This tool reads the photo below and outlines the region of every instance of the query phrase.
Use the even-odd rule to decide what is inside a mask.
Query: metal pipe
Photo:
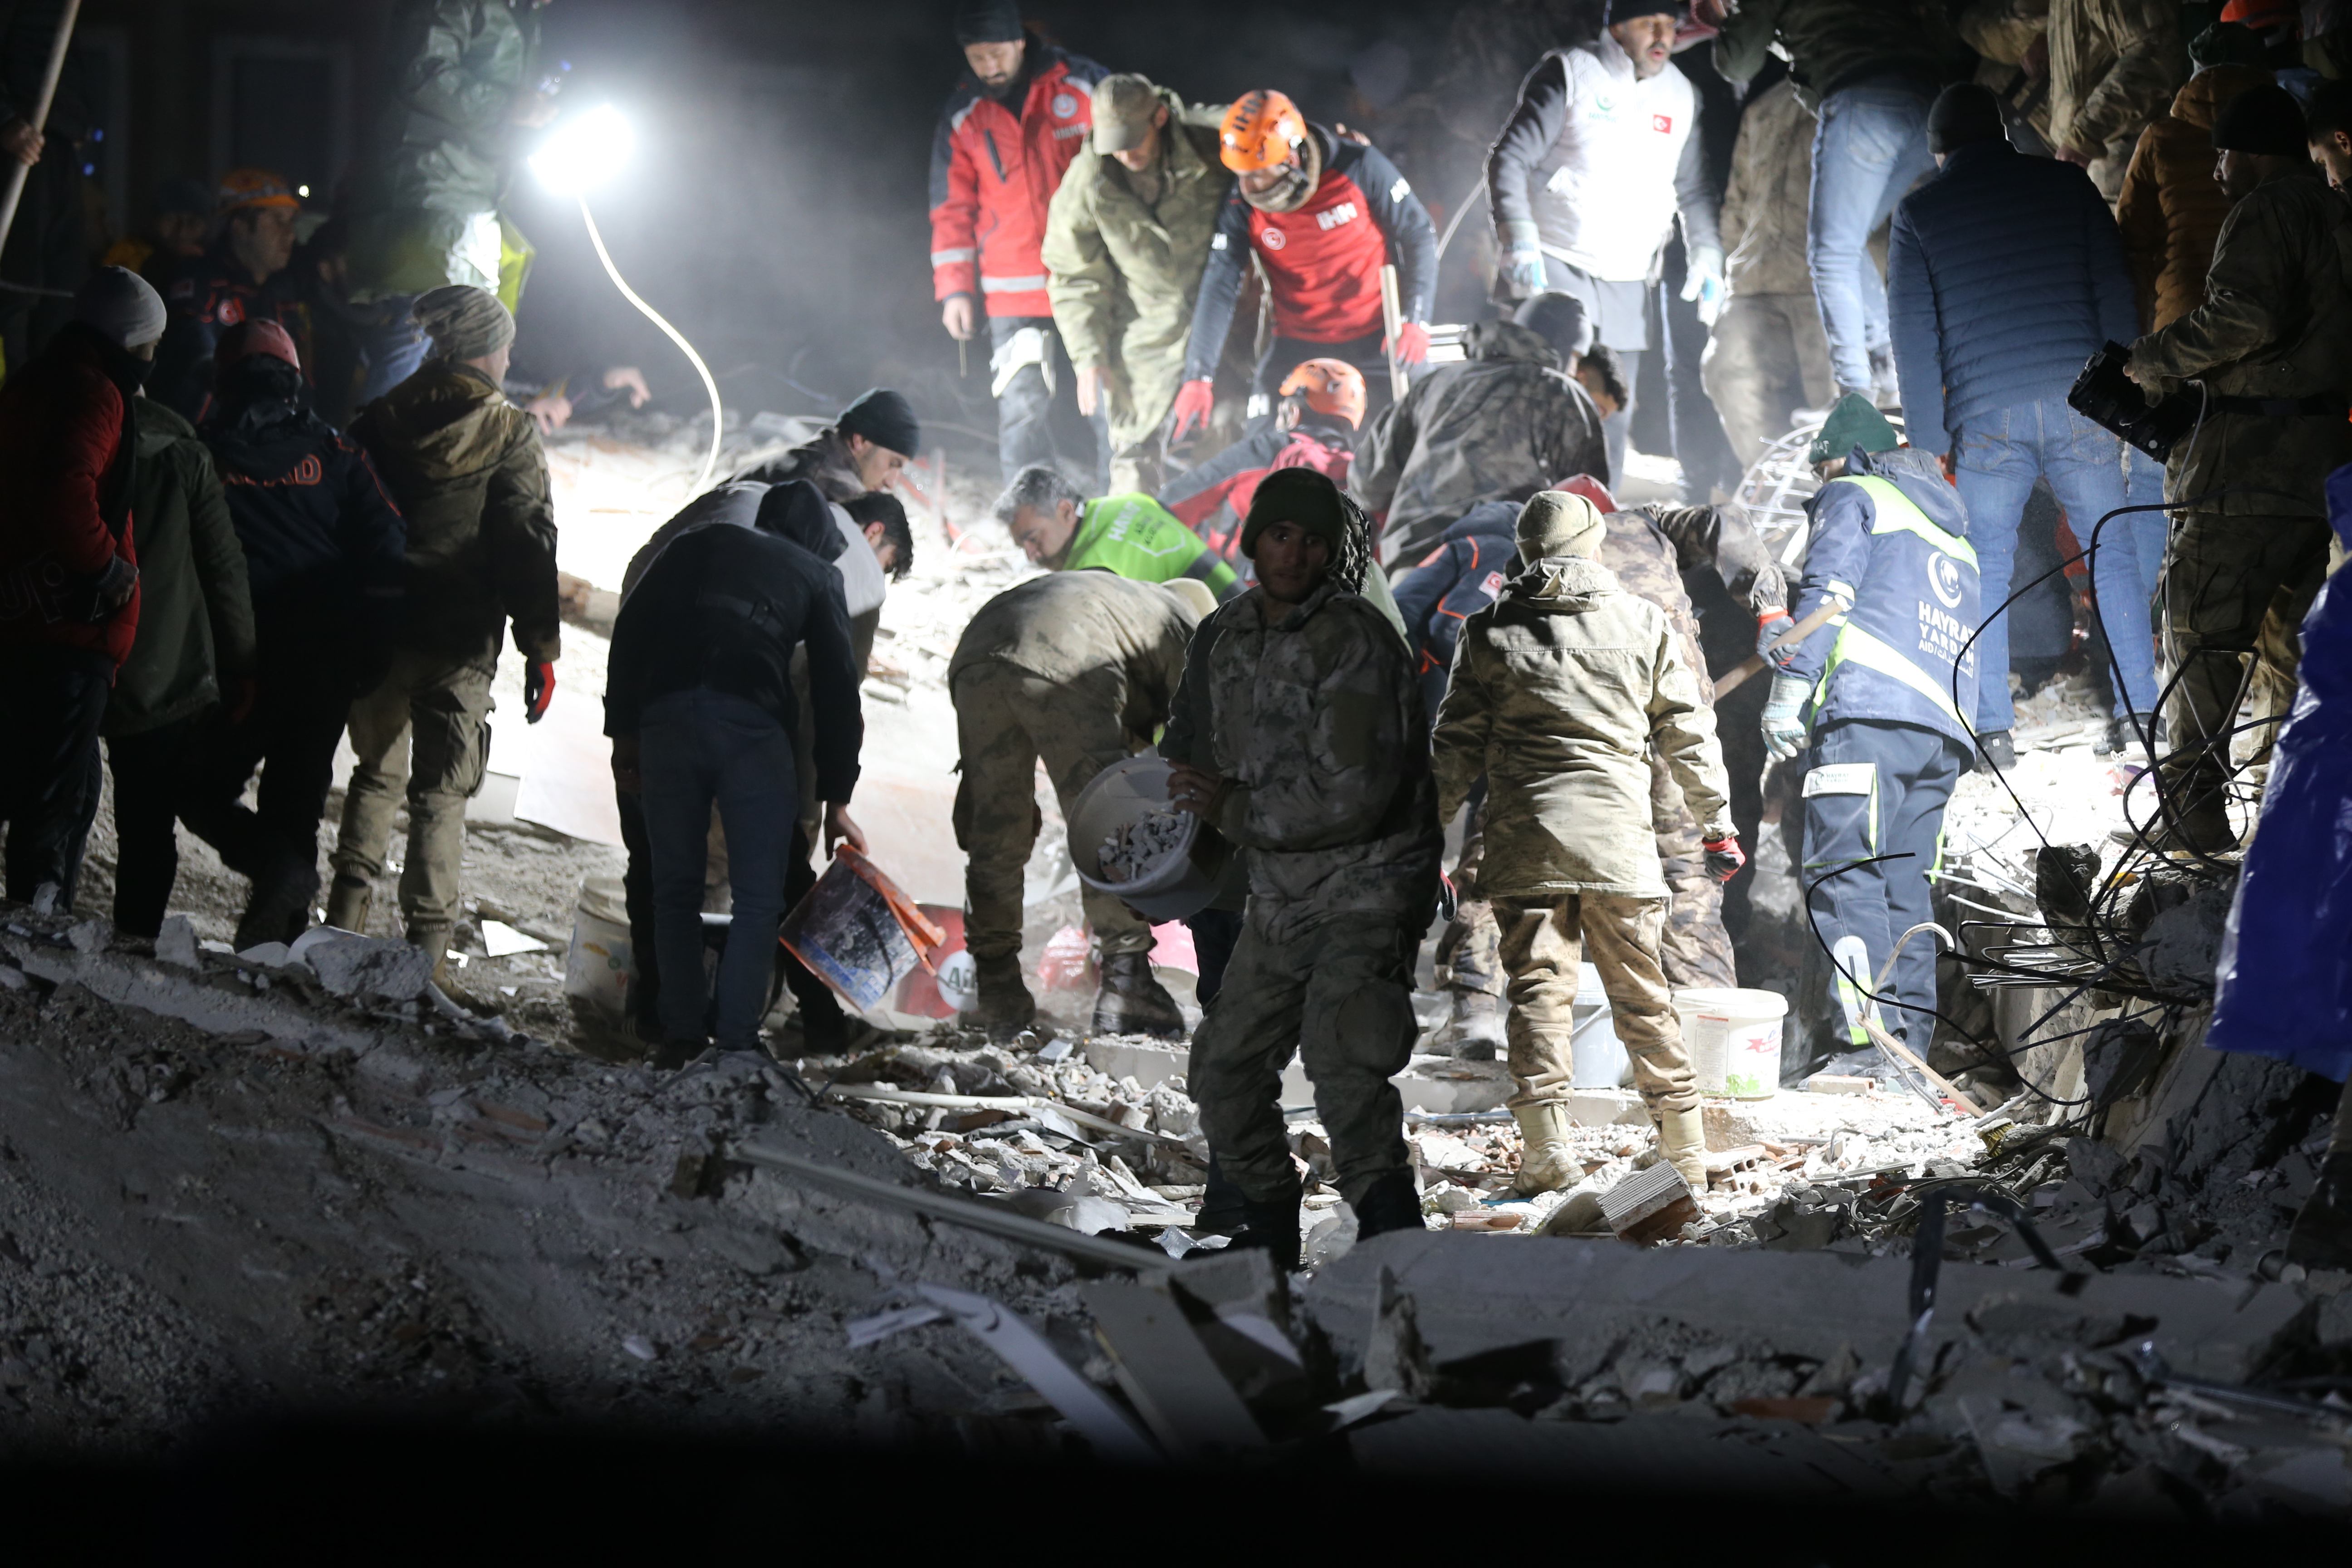
[[[37,132],[46,135],[46,126],[77,22],[80,0],[65,0],[58,31],[54,38],[37,97],[26,122]],[[0,189],[0,247],[4,247],[16,215],[30,171],[28,166],[11,159],[4,189]]]

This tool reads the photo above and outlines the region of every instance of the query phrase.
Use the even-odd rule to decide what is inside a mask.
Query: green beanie
[[[1605,532],[1605,523],[1598,509],[1585,496],[1557,490],[1543,490],[1525,503],[1517,520],[1516,532],[1518,552],[1525,562],[1565,556],[1597,558]]]
[[[1856,447],[1872,453],[1895,449],[1903,443],[1883,414],[1865,397],[1858,394],[1847,394],[1833,405],[1822,427],[1808,451],[1808,464],[1815,465],[1848,456]]]
[[[1254,559],[1256,542],[1266,528],[1278,521],[1290,521],[1326,540],[1333,563],[1340,562],[1346,548],[1348,526],[1346,511],[1339,488],[1325,475],[1304,467],[1275,469],[1259,483],[1243,526],[1240,547],[1244,554]]]

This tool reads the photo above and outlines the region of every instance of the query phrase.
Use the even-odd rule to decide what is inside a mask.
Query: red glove
[[[556,681],[552,662],[530,659],[526,665],[524,689],[526,719],[529,723],[535,724],[544,717],[555,692]]]
[[[1407,364],[1419,364],[1426,360],[1430,346],[1430,334],[1427,326],[1418,322],[1405,321],[1400,327],[1394,338],[1393,357],[1401,363]]]
[[[1707,873],[1718,882],[1727,882],[1736,876],[1748,862],[1736,836],[1727,835],[1720,838],[1705,840],[1704,846]]]
[[[1192,428],[1206,428],[1213,410],[1213,392],[1212,380],[1202,379],[1186,382],[1181,386],[1173,405],[1170,440],[1181,440]]]

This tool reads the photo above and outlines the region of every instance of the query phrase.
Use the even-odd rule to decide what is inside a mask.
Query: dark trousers
[[[131,735],[106,739],[107,760],[114,781],[114,819],[118,841],[113,922],[125,934],[152,939],[160,930],[176,879],[178,801],[203,720],[192,717]]]
[[[998,377],[994,366],[1024,329],[1040,329],[1054,375],[1050,386],[1044,363],[1027,363],[1013,374],[999,397],[1000,458],[1003,478],[1009,481],[1022,468],[1037,464],[1061,467],[1073,477],[1098,483],[1108,458],[1098,447],[1096,426],[1076,411],[1076,374],[1051,318],[992,317],[987,320],[992,351],[992,385]]]
[[[1213,1003],[1222,987],[1224,972],[1238,943],[1245,921],[1244,912],[1210,908],[1186,919],[1185,923],[1192,935],[1197,966],[1196,998],[1204,1010]]]
[[[1944,812],[1969,755],[1958,742],[1934,730],[1857,720],[1815,731],[1804,788],[1802,883],[1810,889],[1809,908],[1829,952],[1831,1005],[1804,1019],[1809,1046],[1842,1051],[1864,1048],[1872,1042],[1849,1018],[1867,1012],[1880,970],[1904,932],[1932,919],[1930,876],[1939,868]],[[1924,1059],[1932,1037],[1937,1002],[1937,942],[1924,933],[1906,945],[1878,1006],[1885,1027]],[[1832,876],[1832,872],[1881,856],[1906,856]]]
[[[1685,498],[1692,504],[1707,504],[1712,488],[1735,494],[1745,470],[1732,450],[1721,417],[1701,378],[1701,364],[1710,331],[1700,320],[1697,302],[1682,300],[1680,294],[1686,274],[1686,260],[1679,235],[1669,243],[1657,302],[1663,327],[1664,370],[1673,455],[1683,469]]]
[[[7,823],[5,891],[10,900],[30,902],[42,884],[58,884],[60,908],[70,908],[88,824],[95,810],[100,784],[98,736],[114,675],[114,662],[102,652],[71,649],[10,647],[0,650],[0,814]]]
[[[721,1049],[756,1049],[785,895],[787,851],[798,806],[791,737],[772,715],[749,701],[705,688],[659,697],[645,710],[640,731],[644,818],[652,858],[655,929],[664,983],[659,1008],[667,1043],[697,1043],[704,1037],[708,994],[703,982],[701,915],[709,818],[715,803],[727,837],[732,910],[728,944],[718,973],[714,1035]]]
[[[661,1037],[659,1018],[660,971],[653,887],[653,854],[647,832],[642,795],[616,789],[615,795],[621,834],[627,858],[624,877],[625,903],[630,930],[635,977],[632,996],[633,1020],[641,1039],[658,1040]]]

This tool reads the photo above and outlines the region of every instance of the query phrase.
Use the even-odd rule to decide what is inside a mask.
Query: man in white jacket
[[[1669,66],[1678,20],[1687,6],[1674,0],[1609,0],[1606,31],[1591,44],[1547,54],[1523,82],[1517,106],[1489,152],[1486,175],[1497,229],[1497,298],[1514,301],[1550,289],[1582,300],[1598,340],[1624,358],[1627,386],[1638,384],[1638,355],[1654,348],[1646,299],[1678,212],[1691,261],[1684,297],[1697,300],[1709,322],[1723,296],[1724,256],[1717,227],[1717,204],[1705,174],[1696,124],[1700,104],[1689,79]],[[1605,424],[1612,471],[1622,473],[1632,413],[1631,402]]]

